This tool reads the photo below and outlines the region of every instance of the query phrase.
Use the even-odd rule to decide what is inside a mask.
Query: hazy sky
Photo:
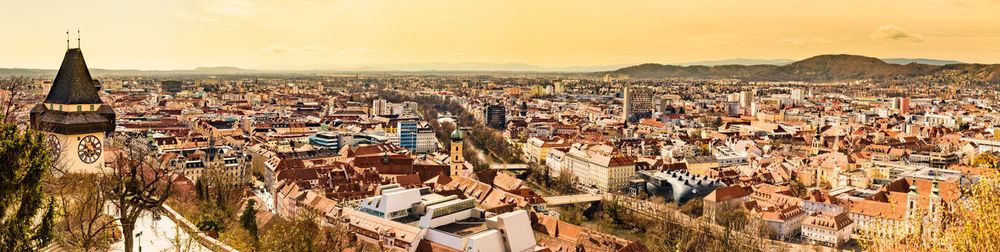
[[[318,66],[399,63],[452,62],[524,63],[546,66],[626,64],[650,62],[669,63],[736,58],[776,58],[799,59],[819,54],[844,53],[881,57],[935,58],[984,63],[1000,63],[1000,0],[945,1],[885,0],[835,1],[775,0],[753,1],[706,0],[684,1],[642,1],[620,0],[596,1],[503,0],[485,1],[460,0],[338,1],[305,0],[291,1],[239,0],[93,0],[83,1],[25,0],[0,0],[0,67],[57,68],[66,46],[65,31],[71,28],[75,47],[75,28],[82,29],[83,49],[91,68],[134,69],[189,69],[199,66],[232,66],[254,68],[312,68]]]

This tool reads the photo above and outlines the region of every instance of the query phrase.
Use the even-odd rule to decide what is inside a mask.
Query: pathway
[[[170,219],[162,215],[158,218],[154,218],[153,214],[148,211],[144,211],[136,221],[136,227],[133,235],[138,235],[134,241],[135,251],[212,251],[203,246],[185,232]],[[124,239],[111,245],[109,251],[124,251]]]

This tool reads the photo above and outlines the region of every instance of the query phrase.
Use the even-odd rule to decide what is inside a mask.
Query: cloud
[[[288,46],[279,45],[275,45],[273,46],[269,46],[261,49],[261,51],[269,53],[278,54],[286,54],[292,51],[292,48],[286,47]]]
[[[870,36],[871,39],[876,40],[891,40],[908,41],[916,43],[923,41],[923,34],[914,33],[910,32],[903,28],[893,25],[883,25],[885,26],[878,27]]]
[[[805,37],[797,37],[795,38],[783,38],[779,40],[781,43],[796,46],[804,46],[814,44],[826,44],[834,42],[829,39],[818,37],[809,38]]]

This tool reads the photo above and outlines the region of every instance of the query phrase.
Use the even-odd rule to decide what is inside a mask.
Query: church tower
[[[820,149],[824,147],[825,143],[824,144],[824,139],[821,134],[821,129],[820,125],[817,125],[815,131],[814,139],[813,140],[811,144],[811,154],[813,155],[817,155],[820,153]]]
[[[450,157],[451,161],[449,165],[449,176],[460,176],[461,172],[464,168],[463,146],[462,142],[464,137],[460,129],[456,129],[451,133]]]
[[[100,83],[92,78],[79,48],[70,48],[66,53],[50,90],[45,100],[30,111],[30,127],[46,134],[45,143],[54,150],[53,155],[54,165],[67,172],[76,172],[93,173],[103,171],[105,156],[103,151],[106,146],[105,137],[114,131],[116,114],[109,105],[104,104],[99,95]]]
[[[915,214],[918,208],[917,201],[918,203],[919,196],[917,183],[917,179],[915,177],[911,179],[911,183],[909,188],[909,192],[907,194],[907,215],[911,215]]]
[[[932,220],[937,221],[938,216],[940,215],[940,211],[942,206],[942,198],[940,194],[940,189],[938,183],[937,175],[936,174],[932,185],[931,194],[929,200],[929,211],[928,211],[931,216]]]

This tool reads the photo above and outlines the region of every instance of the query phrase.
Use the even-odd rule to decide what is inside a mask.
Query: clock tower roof
[[[67,50],[49,93],[43,103],[62,104],[102,104],[103,102],[97,93],[100,88],[99,82],[93,79],[85,62],[82,52],[79,48],[73,48]]]
[[[98,94],[100,87],[98,82],[92,79],[81,52],[79,48],[68,49],[48,95],[42,104],[37,104],[30,112],[30,123],[32,128],[43,131],[68,135],[102,132],[109,133],[114,131],[116,115],[113,109],[102,101]]]

